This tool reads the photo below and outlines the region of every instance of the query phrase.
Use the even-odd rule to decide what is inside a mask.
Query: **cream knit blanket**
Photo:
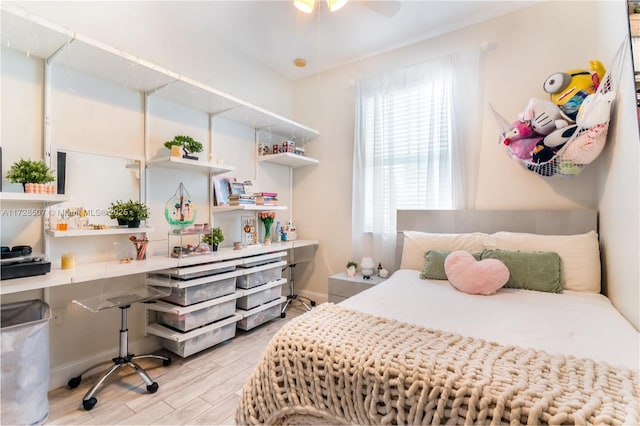
[[[433,330],[348,310],[331,304],[324,304],[284,325],[271,341],[261,361],[244,388],[236,416],[237,424],[516,424],[640,424],[639,371],[612,367],[607,364],[512,346],[507,346]]]

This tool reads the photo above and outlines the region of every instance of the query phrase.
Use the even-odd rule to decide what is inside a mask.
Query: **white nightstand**
[[[345,272],[330,276],[328,280],[328,301],[331,303],[338,303],[354,295],[372,287],[386,280],[386,279],[375,275],[370,277],[370,279],[365,279],[361,274],[357,274],[353,277],[348,277]]]

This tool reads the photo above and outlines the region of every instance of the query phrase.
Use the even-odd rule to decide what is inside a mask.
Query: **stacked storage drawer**
[[[249,330],[272,319],[280,317],[281,313],[281,303],[287,300],[282,295],[282,286],[288,281],[282,277],[282,268],[286,265],[286,261],[277,260],[286,253],[275,253],[267,255],[246,258],[240,267],[245,269],[243,275],[238,277],[236,284],[239,297],[236,304],[238,309],[236,313],[243,317],[238,322],[238,327],[243,330]]]
[[[147,327],[148,332],[160,337],[165,348],[183,357],[188,356],[229,339],[235,336],[236,322],[242,317],[235,314],[236,299],[240,296],[236,292],[236,279],[245,272],[235,267],[242,263],[242,258],[230,261],[220,262],[184,267],[168,271],[163,275],[158,275],[149,279],[151,285],[171,287],[171,293],[160,301],[147,305],[148,310],[156,311],[156,322]]]

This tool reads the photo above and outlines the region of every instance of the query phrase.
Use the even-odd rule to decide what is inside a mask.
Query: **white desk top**
[[[318,240],[295,240],[279,243],[274,243],[269,246],[262,246],[255,248],[244,248],[240,250],[234,250],[230,248],[223,248],[208,255],[188,257],[181,259],[162,256],[150,256],[145,260],[128,263],[112,262],[101,262],[86,264],[79,264],[73,269],[69,270],[53,269],[50,274],[5,280],[0,280],[0,295],[4,295],[37,289],[49,288],[69,284],[156,271],[168,268],[220,261],[283,250],[289,250],[301,247],[317,245]]]

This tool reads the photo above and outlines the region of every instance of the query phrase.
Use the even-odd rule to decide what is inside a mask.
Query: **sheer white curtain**
[[[356,82],[356,103],[352,213],[352,246],[354,259],[370,256],[387,267],[395,267],[396,229],[396,210],[411,208],[451,209],[469,207],[474,197],[475,161],[473,134],[479,135],[477,124],[480,113],[479,102],[479,54],[474,53],[440,58],[383,75]]]

